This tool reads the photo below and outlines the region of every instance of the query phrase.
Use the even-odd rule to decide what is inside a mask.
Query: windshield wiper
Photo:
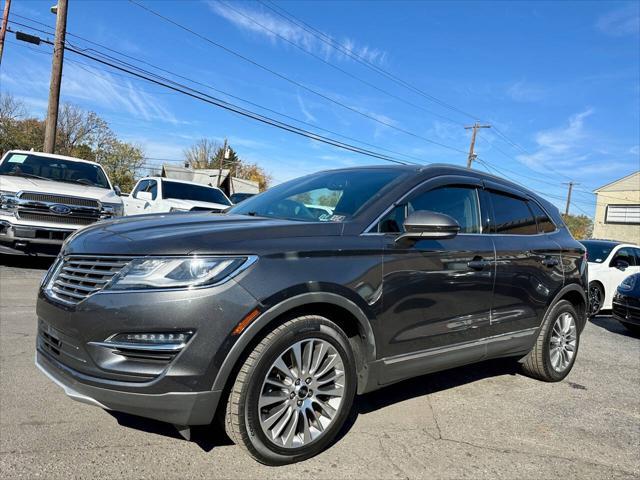
[[[42,179],[40,180],[54,181],[52,179],[32,174],[27,173],[23,173],[25,172],[19,174],[15,173],[11,172],[13,173],[2,173],[3,175],[14,176],[29,178]]]

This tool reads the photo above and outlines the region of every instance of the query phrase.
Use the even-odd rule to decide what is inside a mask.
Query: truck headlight
[[[118,216],[122,216],[124,213],[124,207],[122,203],[102,203],[102,211],[103,215],[107,218]]]
[[[215,285],[225,282],[245,269],[258,259],[254,256],[243,256],[241,257],[174,257],[138,258],[133,260],[118,274],[114,278],[104,290],[138,290],[180,288],[190,288]]]
[[[16,193],[7,191],[0,191],[0,215],[15,215],[17,207],[17,202]]]

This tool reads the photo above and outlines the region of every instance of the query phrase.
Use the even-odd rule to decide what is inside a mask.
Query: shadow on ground
[[[356,398],[352,412],[340,433],[334,441],[337,442],[348,433],[359,415],[364,415],[403,401],[456,387],[487,378],[505,375],[515,375],[519,369],[518,363],[514,360],[506,359],[497,359],[415,378],[398,383],[375,392],[362,395]],[[117,420],[120,425],[149,433],[177,439],[184,440],[174,426],[166,423],[117,412],[108,412]],[[218,446],[231,445],[231,441],[225,433],[220,421],[214,421],[211,425],[192,428],[191,440],[203,450],[208,452]]]
[[[631,332],[624,327],[621,323],[617,321],[610,315],[599,315],[589,319],[591,323],[599,327],[607,330],[614,333],[634,338],[640,338],[637,334]]]
[[[55,257],[34,256],[24,255],[16,255],[0,254],[0,265],[16,268],[33,269],[37,269],[44,270],[48,269],[55,259]]]

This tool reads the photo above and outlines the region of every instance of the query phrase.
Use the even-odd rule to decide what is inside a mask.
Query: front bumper
[[[16,224],[0,218],[0,243],[2,247],[14,251],[9,253],[40,253],[57,254],[62,244],[67,237],[76,231],[76,229],[70,228],[61,228],[44,226]]]
[[[614,319],[624,323],[640,326],[640,306],[630,304],[630,303],[623,298],[615,297],[612,303],[612,314]]]
[[[237,323],[255,307],[255,299],[232,279],[223,285],[194,291],[110,293],[102,292],[94,294],[74,306],[64,305],[49,298],[41,292],[37,304],[38,328],[36,364],[47,376],[64,389],[66,394],[76,400],[111,410],[128,413],[180,425],[210,424],[221,396],[221,391],[213,391],[213,386],[223,360],[236,339],[230,335]],[[97,345],[116,333],[177,331],[188,330],[196,332],[183,349],[171,358],[131,358],[114,349]]]
[[[66,395],[79,402],[99,407],[104,409],[127,413],[179,425],[202,425],[211,423],[222,393],[218,391],[186,392],[170,392],[162,394],[154,394],[134,393],[97,387],[83,383],[69,373],[67,368],[60,363],[41,352],[36,352],[36,366],[51,380],[63,389]]]

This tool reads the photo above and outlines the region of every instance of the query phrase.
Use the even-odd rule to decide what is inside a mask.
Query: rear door
[[[487,336],[490,330],[490,313],[494,276],[494,252],[491,236],[482,234],[482,217],[477,189],[482,185],[477,179],[455,176],[433,178],[411,194],[380,220],[378,229],[385,235],[385,244],[383,291],[383,312],[378,316],[381,354],[386,357],[416,353],[421,356],[426,352],[475,341]],[[418,210],[428,210],[451,215],[461,225],[461,232],[453,238],[436,240],[426,239],[413,242],[396,242],[397,237],[403,230],[403,221],[408,214]],[[475,350],[468,349],[460,358],[461,364],[481,358],[485,353],[484,345],[478,345]],[[417,368],[429,368],[427,357]]]
[[[539,327],[542,318],[550,302],[563,286],[564,278],[562,267],[560,246],[551,238],[555,227],[547,215],[536,202],[517,192],[487,181],[486,194],[492,206],[491,231],[496,253],[496,273],[492,309],[492,335],[498,335],[517,332],[525,337]]]

